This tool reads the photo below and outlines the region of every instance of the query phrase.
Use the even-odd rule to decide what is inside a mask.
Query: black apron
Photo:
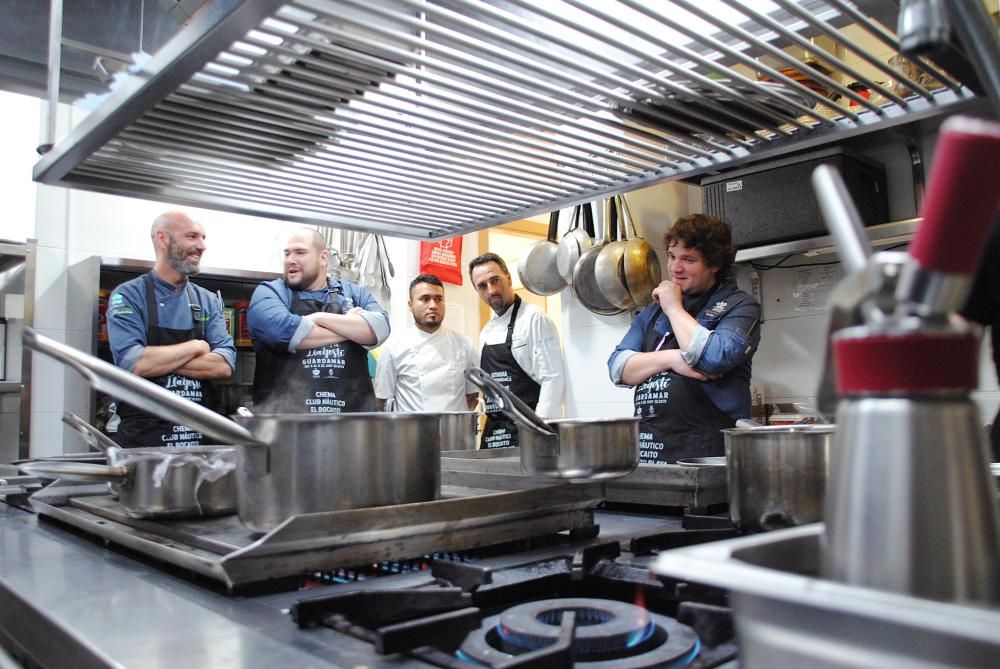
[[[520,296],[515,296],[511,318],[507,328],[506,339],[502,344],[484,345],[481,354],[480,367],[496,381],[522,400],[534,411],[539,399],[541,386],[530,377],[517,363],[512,354],[512,336],[521,301]],[[518,431],[517,424],[503,414],[495,403],[486,398],[485,406],[486,416],[480,447],[485,449],[519,446]]]
[[[735,426],[735,420],[717,408],[704,389],[703,382],[672,372],[660,372],[636,387],[634,398],[635,415],[640,417],[640,464],[662,464],[675,462],[679,459],[724,455],[724,437],[720,430]],[[654,326],[658,318],[654,318],[646,332],[643,347],[643,352],[658,350],[674,350],[680,347],[673,333],[664,338],[655,331]],[[688,312],[698,314],[716,290],[712,288]]]
[[[117,409],[121,422],[115,438],[121,446],[127,448],[150,447],[188,447],[203,445],[203,434],[187,426],[180,425],[159,418],[118,400]],[[187,284],[187,293],[192,312],[193,327],[188,330],[160,327],[158,319],[158,305],[152,276],[148,272],[144,277],[148,323],[147,328],[147,346],[166,346],[185,342],[194,339],[204,339],[204,325],[199,317],[201,309],[191,284]],[[209,381],[189,378],[175,373],[146,379],[184,398],[206,407],[210,407],[212,386]]]
[[[367,351],[358,343],[345,341],[337,344],[295,352],[277,352],[267,347],[261,347],[257,352],[252,394],[256,410],[271,413],[324,413],[371,412],[376,410],[375,396],[369,371]],[[294,291],[290,308],[291,313],[302,316],[318,312],[339,313],[343,294],[342,288],[332,286],[328,280],[329,303],[311,299],[301,300]]]

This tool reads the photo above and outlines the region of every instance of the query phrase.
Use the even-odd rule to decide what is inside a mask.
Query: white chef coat
[[[522,301],[512,334],[512,352],[515,362],[541,387],[536,413],[544,418],[557,418],[562,416],[565,380],[562,356],[557,332],[551,320],[535,305]],[[513,306],[502,315],[496,315],[484,325],[479,337],[480,355],[483,345],[504,344]]]
[[[465,371],[479,363],[470,339],[441,325],[437,332],[427,333],[412,325],[399,335],[393,334],[379,353],[374,385],[375,395],[378,399],[393,400],[393,410],[403,412],[428,411],[468,411],[466,395],[479,392],[477,388],[465,378]]]

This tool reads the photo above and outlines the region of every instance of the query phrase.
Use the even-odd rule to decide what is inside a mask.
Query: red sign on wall
[[[433,274],[443,281],[462,286],[462,268],[461,264],[462,250],[462,236],[456,236],[451,238],[430,242],[420,242],[420,254],[419,269],[421,273]]]

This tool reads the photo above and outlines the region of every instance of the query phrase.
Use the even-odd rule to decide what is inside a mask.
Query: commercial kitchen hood
[[[416,238],[432,238],[464,233],[667,180],[681,179],[952,113],[982,103],[976,59],[955,49],[935,61],[888,57],[899,52],[895,2],[853,0],[617,0],[379,0],[216,0],[37,163],[33,178],[43,183],[347,229],[360,229]]]

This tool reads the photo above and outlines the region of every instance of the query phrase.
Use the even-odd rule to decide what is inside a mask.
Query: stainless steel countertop
[[[424,663],[395,656],[374,659],[370,645],[327,629],[299,630],[285,611],[293,602],[323,591],[289,592],[255,597],[232,597],[213,591],[210,582],[202,586],[90,539],[38,520],[38,516],[0,503],[0,628],[44,667],[104,667],[153,668],[163,666],[221,667],[397,667],[423,667]],[[603,531],[596,542],[679,526],[679,519],[617,514],[598,514]],[[399,587],[431,579],[427,574],[378,578],[379,587]]]

